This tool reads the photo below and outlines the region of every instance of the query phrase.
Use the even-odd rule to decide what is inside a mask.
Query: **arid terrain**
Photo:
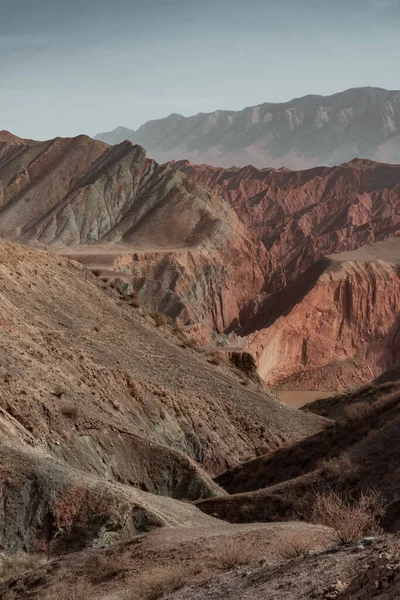
[[[308,392],[341,390],[364,384],[397,365],[398,262],[400,254],[396,237],[400,226],[400,167],[358,159],[338,167],[320,167],[306,171],[245,168],[224,169],[192,165],[186,161],[161,166],[147,158],[143,149],[126,141],[114,147],[87,137],[36,142],[0,133],[0,176],[1,188],[0,233],[8,239],[43,248],[76,259],[126,294],[136,293],[138,301],[150,310],[165,314],[199,343],[224,355],[231,348],[253,355],[259,375],[276,389]]]
[[[360,159],[338,167],[321,167],[307,171],[195,166],[186,161],[162,165],[146,157],[144,150],[128,141],[114,146],[83,136],[38,142],[0,132],[0,384],[0,598],[7,600],[146,600],[264,599],[270,596],[280,600],[397,598],[400,592],[399,351],[400,167]]]

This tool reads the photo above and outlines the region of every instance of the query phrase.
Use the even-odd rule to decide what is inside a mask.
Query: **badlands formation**
[[[194,166],[186,161],[159,165],[129,140],[113,146],[85,137],[37,142],[0,132],[0,333],[2,342],[0,356],[0,598],[7,600],[144,600],[262,599],[271,595],[278,600],[398,598],[400,591],[400,524],[398,334],[400,247],[398,243],[400,167],[363,160],[305,171]],[[300,410],[291,409],[276,398],[275,388],[328,394]]]
[[[224,169],[192,165],[186,161],[160,165],[147,158],[143,149],[126,141],[114,147],[84,136],[43,142],[25,141],[4,132],[0,135],[1,235],[9,240],[45,248],[76,259],[127,294],[134,293],[147,309],[165,314],[202,346],[216,347],[222,359],[229,358],[232,350],[253,355],[259,374],[268,384],[283,390],[332,391],[362,384],[397,366],[397,317],[399,301],[397,234],[399,227],[400,167],[358,159],[338,167],[321,167],[305,171],[245,168]],[[380,242],[368,252],[369,244]]]

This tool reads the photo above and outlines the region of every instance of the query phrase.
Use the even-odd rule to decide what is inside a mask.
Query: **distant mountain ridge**
[[[223,167],[252,165],[259,168],[267,167],[301,169],[322,165],[333,166],[361,157],[388,163],[400,163],[400,91],[390,91],[379,88],[365,87],[351,89],[328,96],[309,95],[283,103],[265,103],[238,111],[220,110],[188,117],[173,113],[165,118],[147,122],[136,131],[121,127],[113,131],[99,134],[95,138],[111,144],[120,143],[126,139],[144,147],[152,158],[159,162],[186,159],[198,164],[203,163]]]

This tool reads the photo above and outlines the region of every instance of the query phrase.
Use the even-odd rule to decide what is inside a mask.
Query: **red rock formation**
[[[400,329],[398,319],[400,308],[400,282],[397,266],[383,261],[367,262],[356,261],[342,262],[333,260],[302,298],[293,298],[293,305],[287,314],[282,314],[269,327],[259,329],[246,337],[246,344],[256,356],[260,374],[267,382],[280,388],[316,390],[341,389],[359,385],[371,380],[395,364],[400,351]]]
[[[171,164],[202,184],[227,198],[241,218],[263,242],[268,254],[265,290],[242,311],[235,331],[246,338],[246,347],[255,353],[261,376],[271,384],[290,389],[333,389],[364,383],[396,364],[398,353],[396,322],[399,309],[397,266],[400,256],[398,239],[367,247],[368,243],[399,235],[400,229],[400,167],[375,163],[365,160],[356,160],[336,168],[320,168],[299,172],[267,169],[260,171],[252,167],[225,170],[212,167],[192,165],[186,161]],[[325,261],[324,256],[343,251],[337,262]]]
[[[102,266],[103,261],[138,292],[142,301],[154,310],[161,310],[177,318],[181,324],[201,323],[208,333],[212,330],[222,331],[228,327],[253,296],[261,292],[264,284],[265,249],[246,229],[227,202],[192,183],[183,174],[148,159],[143,149],[128,142],[112,147],[84,136],[71,139],[57,138],[48,142],[27,144],[10,139],[7,134],[0,160],[0,234],[10,240],[55,247],[73,246],[80,257],[93,266]],[[91,247],[94,243],[102,245],[96,251]]]
[[[355,248],[396,235],[400,230],[400,167],[358,159],[335,168],[321,167],[305,171],[295,171],[269,169],[259,170],[253,167],[222,169],[203,165],[197,166],[184,161],[171,163],[172,167],[181,170],[201,185],[209,188],[229,201],[239,216],[262,241],[268,252],[268,268],[266,289],[269,293],[281,289],[326,255]]]

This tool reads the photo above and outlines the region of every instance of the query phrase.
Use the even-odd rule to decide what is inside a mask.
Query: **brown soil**
[[[223,493],[210,477],[267,448],[272,449],[291,439],[299,439],[325,426],[325,421],[316,415],[299,414],[285,407],[262,385],[250,382],[245,387],[231,367],[210,364],[205,356],[181,345],[168,328],[157,328],[147,313],[124,302],[117,290],[109,287],[79,264],[60,257],[1,242],[2,261],[0,275],[2,288],[0,376],[3,380],[1,397],[2,457],[13,456],[12,460],[2,460],[2,492],[5,499],[5,517],[11,528],[3,533],[4,549],[33,549],[47,513],[53,518],[58,506],[72,505],[71,521],[88,522],[96,512],[96,489],[106,496],[118,498],[118,489],[107,486],[113,482],[155,494],[191,500]],[[112,539],[124,536],[131,529],[124,526],[133,498],[128,489],[123,492],[124,502],[118,501],[116,509],[88,527],[90,543],[108,531],[113,531]],[[142,528],[135,516],[132,531],[144,529],[161,523],[144,508]],[[153,507],[155,512],[165,511],[160,522],[180,522],[165,509]],[[62,535],[58,537],[68,546],[70,538]],[[146,496],[137,503],[147,504]]]
[[[117,544],[107,549],[98,550],[94,549],[72,554],[49,562],[25,575],[10,579],[2,584],[0,579],[0,597],[7,591],[15,593],[14,600],[48,598],[61,580],[64,590],[72,590],[75,586],[84,587],[88,590],[85,600],[113,598],[132,598],[144,600],[136,586],[139,581],[147,571],[150,579],[155,568],[165,568],[166,572],[180,570],[183,575],[187,572],[191,574],[188,579],[196,580],[208,579],[229,568],[221,565],[230,550],[232,540],[238,547],[246,548],[247,559],[254,565],[264,562],[280,562],[279,543],[296,536],[301,536],[309,543],[304,546],[307,552],[320,550],[333,546],[333,534],[328,528],[293,522],[280,524],[265,524],[231,525],[222,523],[211,526],[164,529],[152,532],[144,536],[139,536],[124,544]],[[192,574],[193,566],[198,573]],[[239,554],[237,560],[241,560]]]

